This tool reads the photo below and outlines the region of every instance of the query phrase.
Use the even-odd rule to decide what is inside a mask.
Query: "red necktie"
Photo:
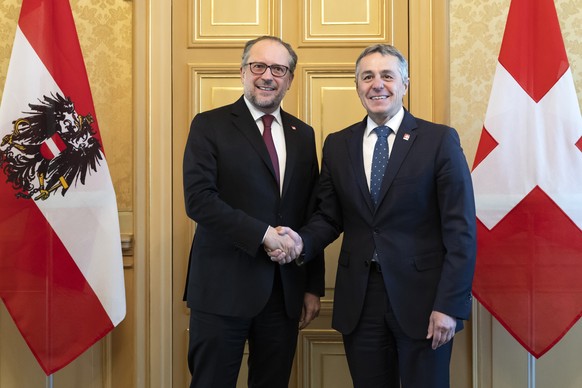
[[[271,125],[274,119],[274,116],[266,114],[261,117],[264,125],[263,138],[267,147],[275,172],[278,185],[280,182],[279,162],[278,159],[276,149],[274,144],[272,135],[271,130]]]

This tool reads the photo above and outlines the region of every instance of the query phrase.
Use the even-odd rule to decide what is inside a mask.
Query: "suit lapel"
[[[391,152],[385,175],[382,182],[381,190],[379,195],[378,206],[385,196],[394,179],[417,136],[414,130],[418,127],[414,118],[409,112],[405,110],[405,114],[395,139]]]
[[[374,206],[372,202],[364,168],[363,157],[363,138],[366,126],[366,117],[361,123],[357,124],[352,128],[351,132],[346,140],[346,143],[348,150],[349,163],[353,170],[353,173],[356,178],[356,184],[362,194],[364,201],[372,213],[374,210]]]
[[[302,151],[299,137],[297,132],[297,128],[291,125],[289,115],[281,109],[281,113],[282,125],[284,133],[286,150],[286,160],[283,181],[282,197],[285,195],[290,186],[291,179],[292,179],[297,161],[298,153]]]
[[[231,110],[233,124],[247,139],[266,165],[271,173],[274,181],[276,182],[276,177],[274,169],[264,141],[258,128],[244,101],[243,97],[242,97],[232,105],[232,112]]]

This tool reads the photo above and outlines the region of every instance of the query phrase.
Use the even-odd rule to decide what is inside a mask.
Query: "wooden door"
[[[235,101],[242,93],[239,71],[243,45],[248,40],[261,35],[275,35],[290,43],[297,52],[299,59],[293,83],[283,102],[284,109],[313,125],[319,156],[326,135],[363,119],[365,113],[355,91],[354,76],[354,63],[363,48],[373,43],[391,43],[400,49],[411,61],[410,73],[423,82],[423,94],[414,83],[405,104],[417,108],[414,113],[422,117],[443,121],[447,118],[445,101],[434,103],[431,98],[446,94],[446,77],[432,74],[439,72],[445,74],[446,50],[435,55],[434,48],[446,47],[443,33],[447,10],[444,2],[387,0],[301,0],[297,1],[271,0],[175,0],[173,4],[173,206],[173,310],[173,382],[175,387],[187,387],[189,377],[186,361],[188,333],[188,310],[181,300],[190,245],[196,227],[185,215],[182,185],[182,157],[191,119],[197,113]],[[340,239],[326,249],[326,294],[323,299],[321,316],[299,335],[295,367],[289,387],[336,388],[351,387],[351,382],[340,335],[330,325]],[[243,365],[239,379],[239,387],[246,387],[246,369]],[[460,385],[464,387],[470,373],[465,366]],[[461,341],[463,352],[467,352],[466,342]],[[408,33],[415,25],[414,36]],[[424,66],[418,66],[422,57]]]

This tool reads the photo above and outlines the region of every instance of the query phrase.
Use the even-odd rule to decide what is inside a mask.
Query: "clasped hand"
[[[280,264],[281,265],[289,263],[299,257],[303,249],[303,242],[300,236],[295,231],[288,227],[279,226],[275,228],[269,226],[264,242],[264,248],[271,260]]]

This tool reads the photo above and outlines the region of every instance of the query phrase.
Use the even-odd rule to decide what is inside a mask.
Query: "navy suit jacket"
[[[270,260],[261,243],[268,226],[286,225],[295,228],[302,227],[315,208],[315,189],[319,173],[313,128],[287,113],[281,110],[287,155],[283,189],[281,195],[267,149],[257,126],[242,97],[233,104],[196,115],[192,121],[183,161],[183,177],[186,212],[197,224],[191,250],[184,298],[190,308],[219,315],[242,317],[252,317],[258,314],[265,305],[271,293],[275,271],[280,267],[287,314],[293,318],[299,317],[303,304],[304,292],[324,295],[324,262],[321,254],[309,265],[300,267],[294,263],[280,266]]]
[[[351,333],[358,323],[364,300],[373,252],[377,251],[387,293],[397,320],[408,336],[421,339],[426,337],[431,311],[436,310],[461,320],[469,318],[472,298],[471,290],[476,254],[476,216],[470,172],[456,131],[449,127],[415,118],[405,110],[405,115],[396,137],[382,184],[378,206],[376,210],[371,200],[363,166],[362,145],[366,119],[339,132],[330,134],[324,144],[317,212],[300,234],[304,240],[305,262],[344,232],[338,263],[334,300],[333,327],[345,335]],[[463,328],[461,321],[457,329]]]

